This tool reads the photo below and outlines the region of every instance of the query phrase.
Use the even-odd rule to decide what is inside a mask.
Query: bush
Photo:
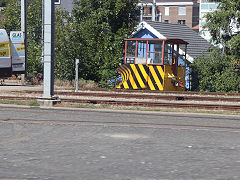
[[[240,92],[240,78],[238,74],[233,72],[234,66],[234,60],[232,56],[226,55],[222,55],[222,54],[219,49],[215,48],[213,48],[209,56],[202,56],[196,59],[192,65],[191,64],[192,72],[192,90],[197,91],[218,92]]]

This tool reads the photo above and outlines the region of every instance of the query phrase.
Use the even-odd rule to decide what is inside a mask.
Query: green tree
[[[209,13],[205,16],[207,21],[204,27],[209,31],[212,37],[212,41],[213,43],[222,47],[222,53],[219,48],[215,48],[211,51],[209,56],[197,58],[192,65],[193,71],[193,90],[203,91],[220,92],[240,92],[240,79],[238,74],[234,72],[234,62],[240,59],[240,33],[236,31],[240,26],[240,0],[222,0],[217,10],[211,13]]]
[[[79,44],[79,42],[75,42],[73,39],[73,35],[74,31],[72,23],[72,19],[69,15],[69,13],[61,9],[62,8],[57,8],[56,11],[55,33],[55,55],[56,53],[55,60],[55,77],[59,79],[70,80],[74,79],[75,73],[74,74],[75,64],[75,60],[77,52],[75,52],[75,46]]]
[[[225,50],[226,53],[230,55],[234,55],[240,57],[240,51],[237,51],[239,47],[235,45],[239,44],[240,39],[240,35],[235,36],[239,31],[239,29],[237,33],[237,28],[240,28],[240,1],[238,0],[222,0],[217,10],[211,13],[206,14],[206,18],[207,22],[204,27],[209,30],[210,33],[212,37],[213,42],[217,44],[221,44]]]
[[[196,59],[192,65],[191,64],[192,71],[193,69],[192,80],[192,90],[198,91],[217,92],[240,92],[240,78],[238,74],[232,72],[234,68],[234,65],[233,56],[223,55],[218,48],[213,48],[209,56],[202,56]]]
[[[60,35],[60,39],[56,43],[60,45],[56,51],[57,59],[56,57],[58,69],[57,77],[69,79],[73,78],[73,66],[75,58],[80,59],[80,69],[79,73],[80,77],[89,80],[93,80],[104,85],[107,79],[111,79],[115,74],[115,70],[118,65],[123,54],[123,44],[124,40],[134,29],[139,11],[136,7],[138,0],[108,0],[102,1],[86,0],[75,2],[71,18],[66,18],[65,23],[61,23],[60,26],[65,29],[61,30],[64,34]],[[66,72],[61,72],[60,69],[66,69]],[[59,32],[55,34],[61,33]]]

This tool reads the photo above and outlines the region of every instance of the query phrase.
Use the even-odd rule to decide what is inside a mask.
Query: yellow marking
[[[0,57],[7,56],[11,55],[11,53],[10,49],[3,49],[5,50],[0,50]]]
[[[123,75],[123,79],[124,81],[127,80],[127,72],[125,71],[127,71],[125,67],[125,66],[122,65],[120,68],[121,68]]]
[[[18,47],[17,46],[16,51],[21,51],[25,50],[25,47]]]
[[[141,72],[146,82],[148,81],[148,75],[145,70],[142,64],[140,64],[138,65]]]
[[[125,89],[129,89],[129,87],[127,83],[127,82],[129,76],[127,67],[123,66],[120,66],[122,67],[118,67],[120,68],[116,70],[121,74],[122,78],[122,82],[115,88],[121,88],[121,85],[123,85]]]
[[[118,73],[121,74],[122,78],[123,80],[124,78],[124,77],[123,73],[120,68],[117,68]]]
[[[175,77],[172,73],[168,73],[168,78],[174,78]]]
[[[123,70],[120,66],[119,68],[117,68],[118,73],[121,74],[122,78],[122,80],[125,80],[125,78]]]
[[[150,90],[156,90],[154,85],[153,84],[153,83],[150,77],[150,71],[148,75],[148,80],[147,80]],[[149,70],[150,68],[149,67],[151,66],[148,66]]]
[[[162,68],[160,67],[162,66],[157,66],[158,72],[159,70],[160,75],[162,78],[163,82],[162,86],[164,87],[164,72]]]
[[[6,48],[10,47],[10,43],[7,41],[5,42],[0,42],[0,46],[1,50],[2,48]]]
[[[127,70],[124,68],[123,70],[124,76],[124,80],[128,80],[129,75]]]
[[[129,89],[129,87],[127,83],[127,80],[126,75],[122,74],[123,80],[122,78],[122,82],[121,85],[122,83],[125,89]],[[124,71],[123,73],[125,73]]]
[[[118,84],[115,88],[120,89],[121,87],[122,82]]]
[[[150,88],[150,90],[156,90],[149,76],[148,84]]]
[[[138,88],[131,73],[130,69],[128,67],[129,79],[129,80],[133,88],[134,89],[138,89]]]
[[[126,80],[125,82],[124,80],[123,85],[125,89],[129,89],[129,87]]]
[[[20,44],[22,45],[20,46],[25,46],[24,42]]]
[[[157,85],[159,90],[163,90],[163,87],[159,79],[159,78],[156,73],[153,67],[154,66],[149,66],[150,71],[152,74],[155,81]]]
[[[130,64],[131,68],[132,68],[133,72],[135,75],[137,79],[137,80],[139,83],[141,87],[141,88],[145,88],[145,85],[142,80],[137,70],[135,65],[134,64]]]
[[[156,90],[152,82],[150,76],[149,78],[149,74],[147,74],[142,64],[140,67],[141,72],[142,72],[145,79],[148,84],[148,85],[151,91],[152,90]],[[149,68],[148,64],[147,67]]]

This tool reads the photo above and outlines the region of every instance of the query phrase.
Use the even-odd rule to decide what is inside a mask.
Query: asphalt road
[[[0,179],[24,179],[89,180],[142,180],[175,179],[240,179],[240,116],[229,116],[194,114],[168,113],[143,112],[96,110],[83,110],[43,109],[13,108],[0,106]]]

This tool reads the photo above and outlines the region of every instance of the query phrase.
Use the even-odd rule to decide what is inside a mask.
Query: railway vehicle
[[[6,31],[7,30],[1,29],[0,30],[0,77],[8,77],[12,75],[12,62],[11,49],[10,40]]]
[[[10,39],[5,29],[0,29],[0,78],[10,77],[13,74],[21,74],[25,73],[25,48],[24,41],[23,32],[19,31],[11,31],[10,34]]]
[[[186,60],[187,42],[181,39],[170,39],[148,38],[130,38],[125,40],[125,50],[124,61],[122,65],[116,69],[120,73],[122,77],[122,81],[115,88],[128,89],[143,89],[156,90],[179,91],[185,91]]]

